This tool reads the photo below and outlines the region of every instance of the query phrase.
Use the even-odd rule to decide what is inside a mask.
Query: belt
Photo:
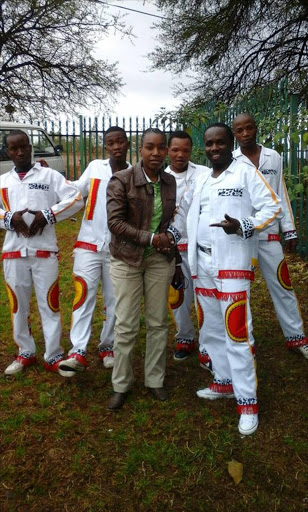
[[[185,243],[181,244],[177,244],[178,250],[182,252],[187,251],[188,249],[188,245],[187,243],[183,244]]]
[[[80,241],[76,241],[75,245],[74,243],[74,248],[80,248],[91,251],[96,252],[97,252],[97,245],[91,243]]]
[[[9,259],[18,259],[23,257],[23,256],[20,251],[12,251],[8,252],[3,253],[1,258],[2,260]],[[32,255],[38,258],[48,258],[53,254],[57,254],[57,252],[49,251],[38,250]]]
[[[210,247],[203,247],[198,244],[197,245],[200,250],[206,254],[211,255],[212,252]]]

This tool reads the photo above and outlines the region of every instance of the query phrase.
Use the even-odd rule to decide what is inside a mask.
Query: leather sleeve
[[[141,230],[127,222],[129,207],[125,181],[114,175],[111,179],[107,188],[107,207],[108,227],[111,233],[126,239],[138,245],[145,246],[150,246],[152,232]]]

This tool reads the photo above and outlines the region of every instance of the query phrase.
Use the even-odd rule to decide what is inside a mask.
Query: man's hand
[[[237,230],[240,228],[240,224],[239,220],[236,219],[231,217],[226,214],[225,215],[225,220],[224,220],[219,223],[211,224],[210,227],[222,227],[226,234],[236,234]]]
[[[285,240],[284,249],[287,253],[291,253],[295,252],[297,246],[298,240],[297,238],[293,238],[291,239]]]
[[[183,287],[185,282],[185,277],[183,273],[180,265],[178,265],[175,267],[175,271],[174,276],[172,282],[172,286],[177,290]]]
[[[49,167],[49,166],[45,159],[41,158],[42,159],[37,159],[36,162],[41,163],[39,164],[43,167]]]
[[[11,227],[13,227],[17,235],[21,234],[25,237],[29,237],[29,227],[25,222],[22,217],[24,213],[25,213],[29,210],[27,208],[23,210],[15,212],[12,217],[11,222]]]
[[[168,253],[172,247],[174,247],[175,243],[172,234],[168,232],[169,233],[162,233],[154,235],[152,243],[158,252]]]
[[[27,236],[31,237],[37,234],[38,231],[40,231],[39,235],[41,235],[47,223],[46,219],[41,211],[36,211],[28,210],[29,212],[30,213],[34,215],[34,218],[30,226],[29,231],[29,235]]]

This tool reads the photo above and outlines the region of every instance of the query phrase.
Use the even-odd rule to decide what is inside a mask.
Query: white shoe
[[[239,422],[238,427],[240,434],[245,435],[249,435],[253,433],[257,430],[258,426],[258,414],[242,414],[241,413]]]
[[[105,356],[103,359],[103,364],[105,368],[113,368],[114,364],[114,357],[109,355],[110,356]]]
[[[21,362],[16,359],[15,361],[14,361],[5,369],[4,374],[7,375],[14,375],[23,371],[24,367],[24,366]]]
[[[10,375],[14,375],[20,373],[27,366],[28,366],[32,365],[36,363],[36,357],[34,356],[30,358],[26,358],[21,356],[17,356],[15,360],[5,369],[4,374],[9,376]]]
[[[59,363],[58,371],[61,376],[66,377],[72,377],[77,374],[76,373],[80,371],[84,371],[87,365],[86,360],[83,356],[78,355],[78,359],[76,356],[70,357],[68,359],[64,360]]]
[[[212,363],[210,362],[206,362],[208,363],[200,363],[200,367],[204,369],[209,371],[213,376],[214,374],[212,370]]]
[[[305,359],[308,359],[308,345],[302,345],[304,346],[297,347],[296,346],[293,350],[301,354],[302,354]]]
[[[213,391],[213,390],[209,388],[205,388],[197,391],[197,396],[201,398],[212,400],[214,400],[224,398],[233,398],[235,397],[234,393],[224,393]]]

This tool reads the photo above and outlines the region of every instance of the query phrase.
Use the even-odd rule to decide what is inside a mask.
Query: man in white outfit
[[[43,167],[38,163],[32,164],[32,150],[28,135],[20,130],[13,130],[6,138],[7,152],[14,163],[14,169],[0,177],[0,227],[7,230],[3,246],[2,256],[5,282],[9,297],[11,309],[14,339],[19,348],[17,357],[5,370],[5,375],[14,375],[22,371],[25,367],[36,363],[36,348],[29,322],[31,293],[34,286],[43,329],[45,342],[44,365],[47,371],[57,372],[59,364],[63,357],[63,350],[60,344],[61,334],[61,318],[59,308],[58,249],[54,224],[76,213],[84,204],[79,191],[58,172],[50,168]]]
[[[188,241],[186,230],[177,245],[182,258],[182,270],[185,277],[185,286],[176,291],[171,285],[169,296],[169,307],[171,308],[177,328],[176,339],[176,350],[173,357],[175,361],[179,362],[183,361],[191,354],[195,347],[195,331],[191,316],[191,307],[194,295],[193,284],[188,263],[187,253]],[[192,140],[190,136],[187,132],[178,130],[171,133],[168,140],[168,153],[170,164],[164,171],[173,175],[176,181],[177,191],[176,204],[178,209],[186,193],[194,183],[197,177],[210,169],[204,166],[194,164],[190,160],[192,149]],[[204,364],[208,362],[199,360]]]
[[[253,278],[252,263],[256,242],[256,234],[274,221],[281,215],[280,201],[256,169],[253,173],[246,164],[240,164],[232,158],[233,136],[231,129],[222,123],[217,123],[208,127],[204,132],[205,152],[212,164],[212,170],[199,177],[184,199],[172,226],[181,233],[187,217],[188,249],[188,258],[192,276],[195,280],[195,291],[197,300],[200,346],[205,348],[211,358],[214,377],[213,383],[209,387],[198,391],[197,395],[202,398],[211,400],[236,397],[237,402],[237,410],[240,415],[239,432],[243,435],[253,434],[258,426],[257,380],[254,356],[254,341],[252,333],[252,322],[249,302],[250,282]]]
[[[262,232],[259,237],[258,258],[260,269],[266,281],[286,343],[286,347],[300,353],[308,360],[308,339],[304,332],[303,322],[296,297],[292,286],[286,261],[280,241],[280,232],[282,233],[285,241],[284,246],[287,252],[294,252],[297,244],[297,234],[292,211],[283,175],[282,160],[281,156],[275,151],[256,143],[257,128],[254,118],[248,114],[244,113],[238,115],[234,120],[233,124],[234,134],[240,147],[234,151],[233,155],[238,161],[247,164],[253,171],[256,167],[272,188],[281,198],[284,217],[273,225]]]
[[[99,356],[106,368],[112,368],[114,361],[113,349],[115,316],[114,310],[115,304],[114,292],[109,273],[110,267],[110,253],[109,249],[110,233],[107,224],[106,197],[107,186],[111,177],[114,173],[123,169],[132,168],[126,160],[126,156],[129,144],[125,130],[115,125],[107,129],[104,138],[105,148],[110,158],[104,160],[95,160],[91,162],[78,180],[73,183],[87,199],[85,210],[78,237],[74,247],[74,265],[73,272],[76,292],[73,304],[72,321],[70,336],[72,347],[68,354],[68,358],[61,362],[59,369],[60,374],[65,377],[72,377],[79,371],[83,371],[87,367],[86,352],[91,333],[92,318],[96,302],[96,296],[99,283],[101,282],[104,304],[104,319],[99,344]]]

